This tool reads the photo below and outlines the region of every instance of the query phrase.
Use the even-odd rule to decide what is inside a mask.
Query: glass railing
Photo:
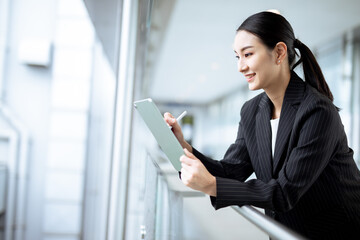
[[[145,222],[141,229],[144,236],[156,239],[181,239],[188,236],[182,236],[187,233],[186,224],[182,223],[186,209],[185,198],[187,198],[187,194],[191,189],[186,192],[178,189],[174,191],[174,182],[170,183],[169,179],[174,179],[178,174],[171,174],[170,171],[164,171],[165,168],[161,167],[159,163],[165,160],[157,161],[155,159],[156,154],[152,154],[148,152],[147,161],[147,170],[158,176],[152,178],[157,179],[153,184],[156,184],[151,192],[153,194],[156,192],[155,196],[146,195],[144,200],[148,210],[147,212],[153,216],[144,217],[147,219],[151,219],[150,222]],[[271,218],[267,216],[252,206],[244,206],[240,207],[236,206],[232,206],[231,208],[255,226],[253,231],[262,231],[264,234],[264,238],[267,234],[271,239],[290,240],[294,240],[307,239],[300,235]],[[186,201],[191,201],[192,206],[198,204],[200,195],[198,195],[195,200],[191,194],[192,199],[187,199]],[[149,205],[145,202],[150,200],[153,204],[154,211],[149,211]],[[210,235],[211,229],[205,229],[201,229]],[[236,221],[238,215],[234,214],[232,216],[233,221]],[[182,202],[185,204],[179,204],[174,208],[174,202]],[[261,236],[260,233],[253,232],[254,236]],[[174,198],[182,198],[182,200],[174,201]],[[151,181],[147,181],[147,189]],[[174,225],[170,223],[175,221],[177,224]],[[219,230],[217,231],[226,231],[226,229]],[[221,220],[219,215],[217,220]],[[202,210],[196,209],[197,212]],[[194,225],[198,225],[195,221]],[[179,184],[182,184],[179,179]],[[203,193],[201,197],[205,196]],[[169,174],[172,176],[169,178]],[[192,236],[196,238],[198,236]],[[179,227],[184,229],[179,229]]]

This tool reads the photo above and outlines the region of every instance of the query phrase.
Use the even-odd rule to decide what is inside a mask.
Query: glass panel
[[[161,205],[157,205],[157,191],[159,190],[157,186],[158,177],[156,168],[152,162],[149,155],[144,163],[146,164],[145,183],[144,206],[144,222],[146,233],[146,239],[155,239],[155,231],[156,226],[155,225],[157,214],[157,207],[161,207]]]

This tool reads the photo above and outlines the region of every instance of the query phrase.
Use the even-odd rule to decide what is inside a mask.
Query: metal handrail
[[[271,239],[288,240],[302,240],[307,238],[302,236],[271,218],[265,215],[251,206],[246,205],[241,207],[235,206],[231,206],[234,210],[256,226],[268,235],[269,235]]]

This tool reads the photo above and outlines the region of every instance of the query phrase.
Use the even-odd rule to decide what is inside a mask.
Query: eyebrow
[[[243,47],[241,50],[240,48],[240,52],[242,52],[247,49],[252,48],[255,46],[247,46]],[[235,49],[234,51],[236,53],[237,53]]]

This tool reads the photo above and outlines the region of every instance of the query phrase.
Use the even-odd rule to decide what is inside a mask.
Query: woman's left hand
[[[199,159],[198,159],[190,152],[185,148],[184,149],[185,155],[181,156],[180,159],[182,167],[181,172],[181,179],[184,184],[192,189],[200,191],[205,193],[211,196],[216,196],[216,178],[208,172],[206,168]]]

